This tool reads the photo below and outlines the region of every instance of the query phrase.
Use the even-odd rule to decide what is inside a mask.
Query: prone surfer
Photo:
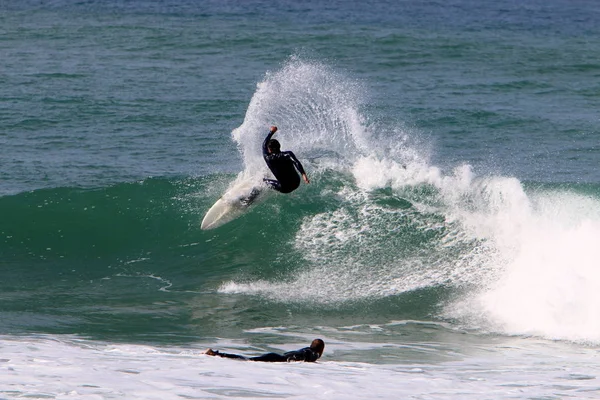
[[[268,362],[285,362],[296,361],[315,362],[320,358],[324,350],[325,345],[323,340],[319,339],[314,339],[309,347],[306,347],[298,350],[287,352],[282,355],[277,353],[268,353],[255,357],[247,357],[235,354],[223,353],[210,349],[206,350],[205,354],[213,356],[251,361]]]
[[[272,139],[272,137],[278,129],[276,126],[272,126],[263,143],[262,147],[264,160],[276,179],[263,179],[268,186],[277,191],[283,193],[290,193],[299,187],[300,183],[300,178],[296,170],[300,173],[305,183],[310,183],[302,165],[292,151],[281,151],[280,143],[276,139]]]

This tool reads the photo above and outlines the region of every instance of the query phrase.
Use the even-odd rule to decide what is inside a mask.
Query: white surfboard
[[[208,211],[201,224],[201,230],[207,230],[217,228],[239,217],[247,211],[251,206],[255,205],[263,200],[267,191],[265,186],[258,183],[254,180],[244,179],[233,185]]]

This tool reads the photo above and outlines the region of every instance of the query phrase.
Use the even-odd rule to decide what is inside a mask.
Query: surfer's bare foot
[[[211,356],[216,356],[218,353],[209,348],[209,350],[208,348],[204,354]]]

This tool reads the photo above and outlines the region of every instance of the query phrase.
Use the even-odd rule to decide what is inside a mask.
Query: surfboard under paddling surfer
[[[275,139],[271,139],[278,129],[276,126],[272,126],[262,145],[263,157],[270,170],[276,179],[272,179],[264,178],[263,181],[272,189],[282,193],[290,193],[298,188],[300,184],[300,178],[298,171],[306,184],[310,182],[302,165],[292,151],[281,151],[280,143]],[[254,190],[249,197],[241,202],[246,205],[250,205],[260,192],[258,190]]]

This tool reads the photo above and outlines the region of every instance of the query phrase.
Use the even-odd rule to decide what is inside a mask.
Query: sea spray
[[[322,63],[305,61],[293,56],[279,71],[267,73],[264,81],[259,83],[248,107],[243,124],[232,132],[233,138],[240,148],[246,170],[265,172],[266,168],[262,160],[260,147],[270,125],[276,125],[280,128],[277,136],[280,140],[284,149],[291,149],[301,158],[321,157],[325,154],[336,155],[338,160],[345,160],[350,155],[354,157],[369,151],[367,130],[364,126],[360,108],[363,101],[364,91],[359,84],[344,76]]]
[[[240,175],[246,177],[254,171],[266,172],[260,153],[260,144],[269,125],[278,120],[284,147],[293,149],[301,158],[318,158],[311,166],[311,172],[323,175],[330,171],[327,179],[313,181],[321,190],[320,195],[334,197],[336,204],[335,209],[305,217],[295,236],[295,246],[305,265],[293,274],[277,282],[227,283],[220,287],[222,291],[259,293],[285,301],[314,300],[324,302],[337,302],[363,298],[388,296],[420,288],[462,281],[464,264],[461,260],[457,269],[442,260],[455,259],[451,254],[460,253],[455,247],[467,247],[466,254],[473,248],[472,238],[460,241],[459,225],[445,222],[440,211],[427,205],[443,185],[454,185],[458,179],[444,177],[439,168],[427,166],[428,153],[410,145],[409,135],[397,127],[376,126],[377,135],[372,135],[376,125],[370,125],[361,108],[365,96],[359,84],[322,64],[303,61],[294,57],[279,71],[267,74],[265,80],[259,84],[247,111],[244,123],[232,133],[240,148],[246,168]],[[373,190],[391,186],[394,190],[411,185],[432,185],[433,192],[417,194],[407,199],[396,194],[384,195],[383,203],[371,194]],[[313,283],[324,275],[328,277],[327,282]]]
[[[280,272],[275,279],[224,282],[220,289],[225,292],[256,294],[281,302],[313,302],[333,304],[394,296],[424,288],[447,287],[454,289],[454,300],[448,300],[439,317],[462,321],[467,326],[509,333],[535,334],[546,337],[596,340],[599,322],[595,295],[600,287],[595,260],[600,259],[596,244],[600,238],[598,198],[553,189],[527,188],[517,178],[494,175],[479,176],[467,162],[448,172],[430,162],[429,149],[398,126],[377,126],[363,108],[365,96],[360,85],[325,65],[292,58],[278,71],[269,73],[259,85],[248,108],[244,123],[232,133],[244,159],[245,171],[241,174],[257,176],[267,172],[260,155],[260,144],[270,124],[278,124],[284,148],[294,149],[302,160],[310,160],[309,174],[320,176],[309,188],[314,200],[327,198],[328,207],[302,216],[293,238],[294,264],[303,266]]]

